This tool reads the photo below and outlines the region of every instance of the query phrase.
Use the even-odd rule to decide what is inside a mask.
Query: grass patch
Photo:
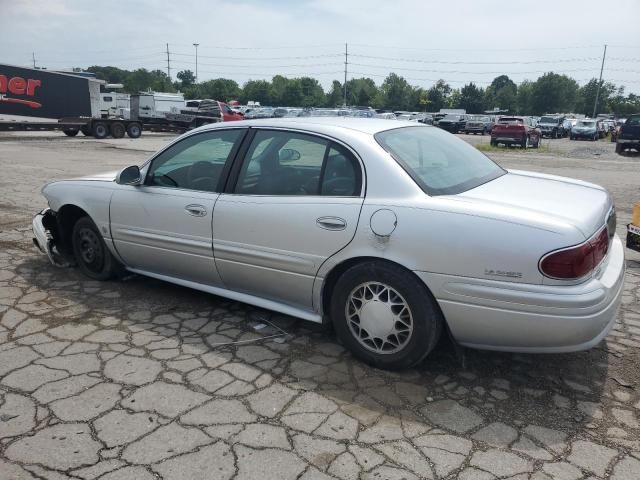
[[[531,152],[542,153],[549,153],[549,147],[545,145],[542,145],[536,149],[530,147],[527,149],[522,149],[521,147],[513,146],[515,147],[510,147],[498,145],[499,146],[493,146],[489,144],[478,144],[474,147],[482,152],[511,152],[509,153],[521,152],[524,154]]]

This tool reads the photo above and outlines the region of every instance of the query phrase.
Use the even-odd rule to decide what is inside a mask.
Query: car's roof
[[[257,119],[237,121],[226,123],[216,123],[203,126],[200,130],[204,130],[228,127],[252,126],[257,127],[282,127],[299,128],[312,131],[317,129],[322,130],[327,127],[340,128],[371,134],[372,135],[382,131],[399,128],[404,126],[409,127],[419,127],[432,128],[425,125],[418,123],[406,121],[397,121],[391,122],[385,119],[350,117],[336,117],[298,117]]]

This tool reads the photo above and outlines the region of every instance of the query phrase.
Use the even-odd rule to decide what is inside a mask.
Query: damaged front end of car
[[[56,243],[60,241],[58,225],[55,213],[51,209],[46,208],[34,216],[32,223],[33,235],[33,243],[42,253],[46,254],[53,265],[60,267],[68,267],[72,265],[59,250]]]

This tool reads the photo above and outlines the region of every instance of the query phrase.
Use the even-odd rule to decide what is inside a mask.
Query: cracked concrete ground
[[[28,226],[31,212],[40,208],[39,186],[49,179],[114,168],[143,159],[147,153],[113,149],[108,142],[32,136],[32,141],[0,140],[0,164],[5,172],[0,191],[0,480],[9,479],[299,479],[403,479],[428,478],[557,480],[561,479],[640,479],[640,268],[637,255],[630,253],[623,303],[615,328],[603,344],[588,352],[542,356],[466,351],[463,358],[445,339],[421,367],[401,372],[385,372],[366,366],[344,351],[334,337],[311,324],[139,276],[106,283],[89,281],[74,269],[56,269],[34,251]],[[628,221],[632,200],[638,201],[639,170],[630,158],[565,159],[507,152],[495,159],[507,166],[567,174],[605,184],[616,195],[621,225]],[[150,136],[145,145],[158,146],[170,138]]]

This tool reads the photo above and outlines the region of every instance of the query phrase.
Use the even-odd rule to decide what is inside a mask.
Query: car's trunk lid
[[[605,188],[589,183],[563,177],[514,170],[492,181],[460,194],[457,196],[467,200],[476,201],[520,209],[532,213],[541,214],[572,225],[588,238],[605,224],[614,202]]]

